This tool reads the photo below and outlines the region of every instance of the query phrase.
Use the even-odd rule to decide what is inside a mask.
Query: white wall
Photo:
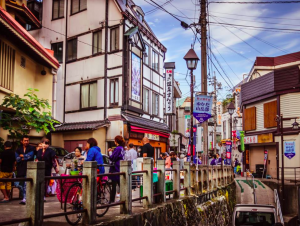
[[[283,115],[284,118],[299,117],[300,117],[300,107],[299,103],[300,97],[300,93],[288,93],[290,94],[285,94],[280,96],[280,110]],[[290,120],[288,121],[284,121],[283,124],[284,127],[291,127],[291,124],[296,120]],[[300,123],[300,119],[297,119],[297,122]]]

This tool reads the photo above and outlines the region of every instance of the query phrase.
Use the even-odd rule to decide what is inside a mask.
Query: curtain
[[[110,85],[110,103],[113,104],[115,100],[115,99],[114,92],[115,94],[114,89],[114,80],[111,80]]]
[[[64,0],[60,0],[59,11],[59,15],[57,16],[62,17],[64,16]]]
[[[115,82],[115,103],[118,103],[119,101],[119,90],[118,83],[118,79],[116,79]]]
[[[90,107],[94,107],[97,106],[97,83],[94,83],[90,84]]]
[[[111,32],[111,51],[114,51],[116,48],[115,49],[116,45],[115,41],[116,37],[116,34],[115,29],[112,29]]]
[[[89,84],[85,84],[87,85],[82,85],[81,88],[81,108],[88,108],[89,106]]]
[[[98,37],[97,39],[98,33],[97,32],[93,34],[93,53],[97,53],[98,51],[97,52],[98,46]]]
[[[79,11],[79,0],[72,0],[72,4],[71,5],[72,9],[71,10],[72,14],[73,14]]]
[[[52,18],[55,19],[59,17],[59,13],[58,15],[59,9],[59,1],[61,0],[54,0],[53,3],[53,7]]]
[[[87,8],[87,0],[80,0],[80,10],[88,9]]]

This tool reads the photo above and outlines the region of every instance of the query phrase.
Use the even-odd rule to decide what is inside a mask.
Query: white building
[[[131,0],[48,0],[43,2],[42,29],[32,30],[31,34],[45,47],[54,50],[55,56],[62,65],[57,73],[57,80],[53,85],[55,90],[54,111],[54,117],[63,123],[52,135],[52,145],[63,146],[70,151],[77,146],[84,146],[86,139],[92,137],[96,138],[102,150],[114,146],[113,140],[116,135],[122,135],[128,142],[141,147],[141,139],[145,134],[152,139],[151,143],[156,149],[156,153],[166,151],[169,128],[167,124],[168,118],[164,116],[164,85],[163,68],[166,49],[159,41],[145,20],[143,10]]]

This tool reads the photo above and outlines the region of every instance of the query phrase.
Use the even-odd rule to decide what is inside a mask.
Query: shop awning
[[[169,136],[169,134],[167,133],[160,132],[153,130],[147,129],[140,127],[132,126],[130,127],[132,132],[145,133],[153,134],[155,135],[159,135],[159,136],[168,138]]]

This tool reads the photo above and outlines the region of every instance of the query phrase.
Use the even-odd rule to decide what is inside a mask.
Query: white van
[[[232,218],[232,225],[235,226],[273,226],[281,225],[283,224],[279,223],[276,215],[276,211],[275,207],[271,205],[243,204],[239,204],[235,206],[235,207]]]

